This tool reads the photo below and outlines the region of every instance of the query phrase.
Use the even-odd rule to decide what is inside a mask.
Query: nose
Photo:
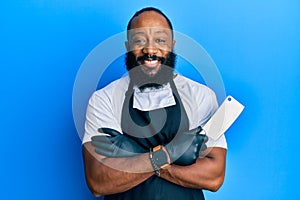
[[[146,54],[153,55],[157,53],[158,49],[150,42],[148,42],[147,45],[144,46],[142,50],[144,54]]]

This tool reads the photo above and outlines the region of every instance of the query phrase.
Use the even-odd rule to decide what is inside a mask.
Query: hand
[[[113,129],[107,128],[99,128],[98,130],[99,132],[108,134],[111,136],[106,136],[102,135],[94,136],[90,139],[92,139],[92,145],[96,147],[95,151],[99,154],[109,157],[127,157],[136,156],[142,153],[149,152],[143,148],[133,140],[126,136]]]
[[[199,152],[205,150],[207,146],[204,144],[208,141],[208,137],[205,135],[199,133],[203,130],[200,126],[196,128],[195,129],[177,134],[173,140],[167,145],[165,147],[168,152],[171,162],[172,163],[183,166],[190,165],[196,162],[196,161],[199,156]]]

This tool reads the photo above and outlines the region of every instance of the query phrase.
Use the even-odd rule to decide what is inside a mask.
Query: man
[[[204,199],[202,189],[217,191],[223,183],[225,171],[226,155],[226,141],[223,135],[218,141],[213,141],[201,133],[201,126],[211,117],[218,107],[215,95],[209,88],[173,72],[176,56],[173,52],[175,42],[173,38],[173,28],[169,19],[158,9],[150,7],[138,11],[130,20],[127,27],[126,64],[129,75],[116,80],[104,88],[95,92],[90,99],[86,116],[85,133],[83,141],[83,152],[87,185],[96,196],[105,195],[105,199]]]

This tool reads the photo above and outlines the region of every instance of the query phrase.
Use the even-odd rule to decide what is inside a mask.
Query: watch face
[[[167,156],[165,152],[161,149],[160,150],[153,152],[153,159],[156,165],[158,165],[160,167],[166,164],[168,164]]]

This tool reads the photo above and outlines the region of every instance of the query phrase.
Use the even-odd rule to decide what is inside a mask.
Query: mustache
[[[137,57],[137,62],[142,62],[146,60],[153,60],[153,61],[157,60],[161,62],[162,63],[166,62],[165,61],[165,58],[164,57],[160,57],[155,55],[145,54],[145,55]]]
[[[137,57],[130,51],[125,54],[125,62],[127,71],[129,71],[135,67],[139,66],[140,64],[138,63],[141,63],[145,61],[145,60],[149,60],[150,58],[153,60],[155,59],[160,61],[161,63],[162,64],[172,68],[175,68],[176,60],[176,54],[172,52],[169,52],[168,56],[165,57],[167,58],[157,56],[155,55],[150,55],[146,54],[142,56]],[[137,61],[139,60],[140,62]]]

